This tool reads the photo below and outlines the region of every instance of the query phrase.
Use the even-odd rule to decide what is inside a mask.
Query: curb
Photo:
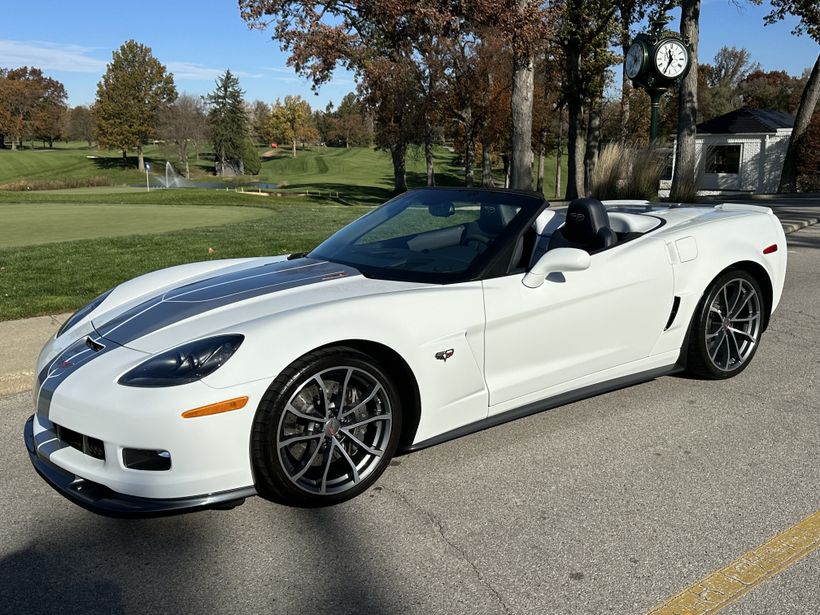
[[[800,219],[782,218],[780,221],[786,235],[787,234],[791,234],[803,228],[817,224],[819,220],[818,218],[810,218]]]

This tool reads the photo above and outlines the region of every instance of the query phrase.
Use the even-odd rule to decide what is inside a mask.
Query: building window
[[[741,145],[724,145],[722,146],[710,146],[707,151],[705,172],[711,174],[738,174],[740,167]]]

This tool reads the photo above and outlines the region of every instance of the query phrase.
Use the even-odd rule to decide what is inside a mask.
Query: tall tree
[[[329,132],[330,138],[339,140],[344,143],[345,148],[349,148],[353,144],[360,145],[365,141],[366,126],[363,105],[354,92],[350,92],[342,99],[333,115]]]
[[[10,70],[0,69],[0,132],[11,137],[12,150],[26,137],[40,139],[50,144],[59,134],[62,123],[61,119],[66,107],[66,93],[63,84],[52,78],[45,76],[40,69],[32,67],[22,67]]]
[[[256,100],[252,104],[249,110],[253,131],[253,135],[256,141],[267,144],[271,143],[274,137],[272,132],[271,119],[271,106],[260,100]]]
[[[226,71],[216,79],[216,89],[206,98],[209,109],[207,119],[210,137],[214,150],[218,174],[224,171],[229,163],[239,160],[246,164],[253,161],[252,148],[248,148],[250,127],[242,91],[238,78],[230,70]]]
[[[62,132],[63,138],[78,141],[86,141],[90,147],[94,143],[95,120],[92,112],[90,108],[86,106],[77,106],[68,109],[64,116],[63,122],[64,124]]]
[[[678,96],[678,124],[674,171],[670,195],[673,200],[690,201],[695,195],[697,187],[697,164],[695,143],[696,127],[698,120],[698,55],[700,0],[682,0],[681,5],[680,34],[691,44],[690,69],[680,85]]]
[[[173,104],[163,111],[160,117],[160,135],[167,141],[174,144],[178,160],[183,167],[185,178],[190,179],[189,148],[204,139],[206,131],[206,120],[204,104],[201,98],[192,96],[188,94],[181,94]]]
[[[699,74],[698,101],[698,121],[705,121],[732,111],[743,104],[740,86],[741,82],[752,72],[760,69],[759,65],[751,62],[751,54],[747,49],[723,46],[716,54],[712,64],[700,64],[698,68]]]
[[[820,98],[820,54],[818,54],[802,94],[787,152],[779,185],[779,192],[794,192],[798,189],[797,164],[801,145],[808,131],[814,111]],[[770,0],[773,10],[765,19],[767,25],[783,19],[787,13],[800,19],[793,32],[796,36],[806,33],[816,42],[820,43],[820,4],[815,0]]]
[[[158,117],[161,110],[172,103],[177,97],[173,76],[153,55],[150,48],[130,39],[113,53],[112,60],[97,87],[97,95],[94,110],[97,121],[97,139],[101,147],[121,149],[125,158],[129,149],[137,149],[139,170],[144,171],[143,145],[155,137],[158,125]]]
[[[290,142],[292,147],[292,156],[296,158],[297,143],[317,137],[318,133],[313,123],[312,112],[309,103],[297,95],[287,95],[282,102],[277,98],[271,109],[271,132],[275,138]]]
[[[568,117],[567,151],[568,155],[568,171],[566,199],[571,200],[585,194],[585,168],[584,164],[586,144],[585,113],[591,101],[595,100],[603,90],[606,68],[615,60],[608,48],[615,25],[616,5],[610,0],[566,0],[559,35],[564,50],[565,68],[563,85]]]
[[[757,70],[752,72],[741,81],[738,88],[743,105],[752,108],[780,110],[794,115],[798,108],[800,100],[807,78],[794,77],[783,71],[767,71]]]

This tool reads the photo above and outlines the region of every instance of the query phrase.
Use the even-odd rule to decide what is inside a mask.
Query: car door
[[[644,237],[592,255],[590,267],[586,270],[551,274],[539,288],[529,288],[522,283],[524,272],[483,281],[486,320],[485,339],[485,377],[489,392],[490,415],[515,407],[514,399],[521,398],[522,404],[538,399],[537,394],[572,380],[647,357],[664,328],[672,306],[673,284],[672,272],[663,240]]]

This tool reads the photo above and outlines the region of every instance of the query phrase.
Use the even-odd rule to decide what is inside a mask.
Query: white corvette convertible
[[[326,506],[350,499],[371,486],[398,451],[412,451],[541,410],[683,369],[698,377],[717,379],[737,375],[751,362],[783,289],[787,253],[784,234],[776,217],[766,208],[728,204],[711,207],[653,206],[639,202],[602,203],[582,198],[557,211],[534,193],[471,189],[422,189],[405,193],[340,230],[308,254],[194,263],[153,272],[115,287],[75,313],[46,345],[39,358],[34,393],[35,413],[25,425],[25,439],[32,463],[45,480],[73,502],[102,514],[135,516],[234,506],[252,494],[293,506]]]

